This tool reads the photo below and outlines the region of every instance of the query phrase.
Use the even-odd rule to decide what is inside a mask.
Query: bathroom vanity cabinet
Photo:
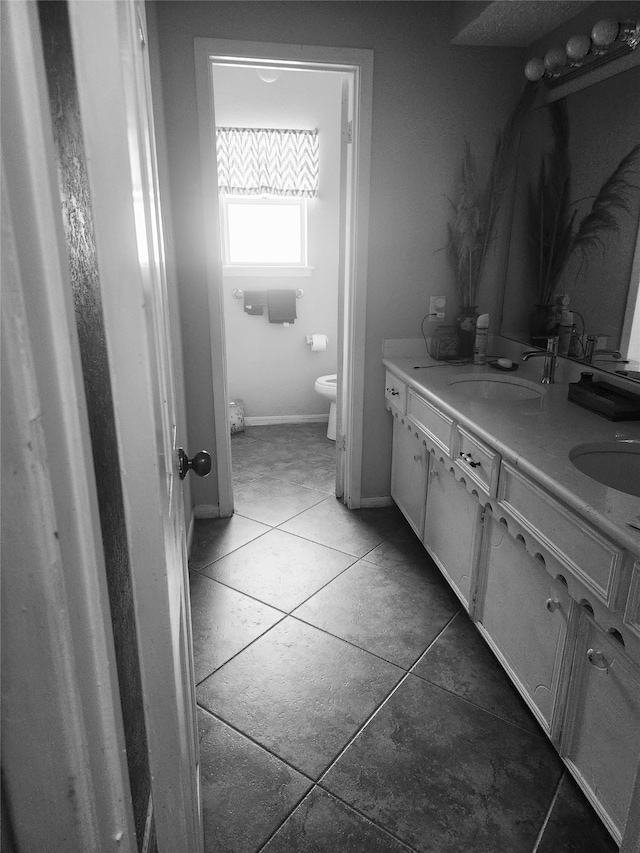
[[[572,468],[567,451],[578,442],[620,437],[640,439],[640,425],[614,425],[567,402],[567,386],[551,386],[529,400],[498,402],[463,394],[451,380],[456,371],[487,376],[487,368],[436,367],[430,360],[386,359],[385,403],[393,418],[391,494],[591,802],[624,852],[639,849],[640,838],[624,839],[628,813],[640,809],[640,785],[633,786],[640,769],[640,532],[626,524],[640,513],[640,500],[595,483]]]

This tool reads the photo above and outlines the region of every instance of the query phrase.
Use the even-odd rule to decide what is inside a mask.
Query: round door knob
[[[550,598],[546,602],[546,607],[549,612],[553,612],[558,609],[560,609],[561,605],[560,601]]]
[[[212,465],[210,454],[205,451],[201,451],[195,454],[193,458],[189,459],[183,449],[179,447],[178,454],[178,466],[180,479],[184,479],[189,470],[192,470],[197,476],[202,477],[206,476],[210,473]]]

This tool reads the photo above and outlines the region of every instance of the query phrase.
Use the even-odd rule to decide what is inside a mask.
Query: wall
[[[308,201],[308,262],[313,269],[310,276],[278,278],[260,277],[224,277],[223,283],[228,387],[230,399],[243,398],[247,417],[284,416],[311,416],[328,412],[329,402],[313,391],[316,377],[337,371],[338,243],[341,84],[342,75],[334,72],[312,73],[292,70],[283,72],[278,80],[268,84],[261,80],[254,69],[218,66],[214,70],[214,93],[216,124],[221,126],[319,129],[319,197]],[[289,327],[269,323],[267,316],[250,316],[243,311],[243,301],[232,297],[233,288],[244,290],[265,290],[271,288],[303,288],[304,296],[296,302],[297,321]],[[330,343],[325,353],[312,353],[305,341],[306,334],[327,333]]]
[[[119,685],[136,834],[141,849],[150,792],[150,777],[129,563],[119,460],[94,237],[92,210],[86,168],[67,7],[65,2],[39,2],[39,10],[54,136],[57,148],[62,217],[65,233],[92,447]]]
[[[363,470],[362,496],[366,499],[389,494],[391,425],[383,400],[382,339],[420,336],[420,322],[428,309],[430,294],[448,296],[447,319],[455,317],[454,283],[443,247],[451,208],[445,196],[455,192],[465,135],[483,161],[522,88],[522,51],[449,46],[449,3],[437,2],[218,2],[214,3],[164,0],[157,8],[182,314],[189,430],[193,446],[207,446],[213,432],[210,388],[212,372],[209,345],[193,48],[195,36],[371,49],[374,53],[373,121],[365,379]],[[494,302],[498,282],[489,269],[479,307]],[[194,494],[196,501],[218,502],[209,484],[200,484],[211,492]]]

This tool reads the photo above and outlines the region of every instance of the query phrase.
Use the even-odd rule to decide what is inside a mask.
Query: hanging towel
[[[266,302],[266,291],[244,291],[244,311],[251,315],[263,315]]]
[[[290,324],[294,322],[297,316],[296,309],[296,291],[293,289],[285,290],[268,290],[267,293],[268,318],[270,323]]]

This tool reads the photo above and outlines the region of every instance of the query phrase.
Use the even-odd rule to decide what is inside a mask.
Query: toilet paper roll
[[[323,334],[312,334],[311,337],[311,348],[312,352],[322,351],[326,351],[328,341],[328,337]]]

